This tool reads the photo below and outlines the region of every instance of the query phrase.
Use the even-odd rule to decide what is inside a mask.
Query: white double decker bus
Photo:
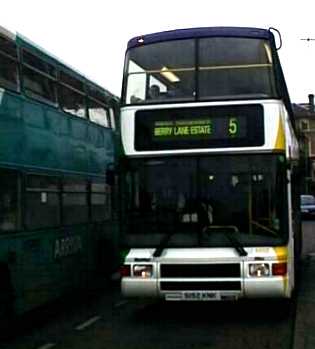
[[[131,39],[128,44],[125,63],[121,116],[121,132],[124,151],[124,186],[123,195],[125,259],[122,268],[122,294],[127,297],[149,297],[170,300],[233,300],[258,297],[291,298],[295,285],[295,271],[301,248],[298,194],[298,166],[299,152],[290,102],[278,56],[273,31],[253,28],[211,27],[177,30],[150,34]]]

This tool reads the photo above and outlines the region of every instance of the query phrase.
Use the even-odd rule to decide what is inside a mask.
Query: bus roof
[[[118,100],[119,98],[111,93],[109,90],[95,82],[94,80],[81,72],[77,69],[62,60],[42,47],[20,33],[16,33],[16,43],[25,47],[36,53],[38,56],[54,65],[63,68],[67,71],[75,75],[75,77],[81,80],[86,82],[86,83],[102,90],[110,98],[116,99]]]
[[[66,63],[31,40],[23,35],[19,33],[14,33],[1,26],[0,27],[0,34],[15,42],[17,44],[24,47],[29,49],[33,52],[38,56],[53,65],[61,67],[65,69],[71,73],[75,75],[76,78],[83,80],[88,84],[102,90],[108,97],[117,101],[120,99],[113,94],[106,88],[100,85],[84,74],[75,68],[70,65]]]
[[[271,30],[266,29],[243,27],[201,27],[199,28],[194,28],[180,29],[149,34],[135,37],[131,39],[128,43],[127,49],[148,44],[165,41],[194,38],[209,37],[241,37],[254,38],[269,39],[272,35]]]

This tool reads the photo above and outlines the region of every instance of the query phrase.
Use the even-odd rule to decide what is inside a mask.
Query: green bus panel
[[[0,90],[0,164],[10,166],[41,169],[95,175],[105,175],[106,167],[114,162],[114,135],[112,130],[104,128],[80,118],[66,114],[53,108],[34,101],[28,100],[16,94]]]

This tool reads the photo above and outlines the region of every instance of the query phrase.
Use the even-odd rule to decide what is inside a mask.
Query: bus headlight
[[[137,277],[146,278],[151,278],[153,273],[153,266],[151,265],[134,265],[133,268],[133,276]]]
[[[265,263],[254,263],[248,265],[249,275],[249,276],[254,277],[266,277],[270,276],[270,268],[269,264]]]

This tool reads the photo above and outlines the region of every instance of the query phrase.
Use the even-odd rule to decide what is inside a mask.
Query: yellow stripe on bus
[[[288,255],[288,250],[287,246],[282,246],[280,247],[274,247],[274,249],[277,259],[277,261],[287,261]]]
[[[288,250],[287,246],[284,246],[280,247],[275,247],[274,250],[278,262],[287,262],[288,264]],[[288,274],[284,276],[283,277],[283,289],[285,294],[287,294],[288,288]],[[288,265],[287,266],[288,268]]]
[[[285,134],[283,124],[281,119],[279,116],[279,122],[277,136],[274,148],[276,150],[285,150]]]

